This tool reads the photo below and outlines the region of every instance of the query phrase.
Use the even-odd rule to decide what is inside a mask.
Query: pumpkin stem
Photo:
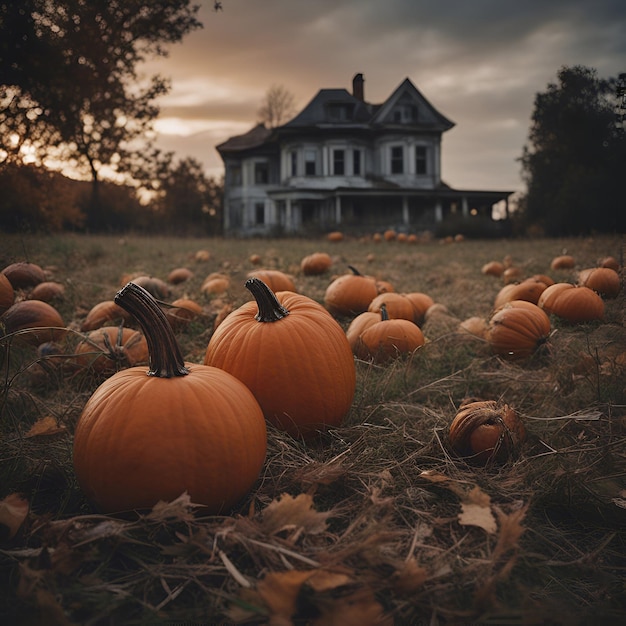
[[[352,271],[354,275],[358,276],[362,276],[362,274],[358,269],[351,265],[348,265],[348,268]]]
[[[261,322],[275,322],[287,316],[290,312],[279,303],[273,291],[259,278],[254,277],[249,279],[245,282],[245,287],[253,294],[258,306],[258,312],[255,319]]]
[[[380,306],[381,321],[385,321],[389,320],[388,310],[387,312],[386,304],[383,302]]]
[[[130,281],[116,295],[113,301],[136,318],[146,338],[149,352],[149,366],[148,375],[163,378],[168,378],[176,376],[183,376],[189,373],[185,363],[171,326],[164,313],[151,294],[142,287]]]

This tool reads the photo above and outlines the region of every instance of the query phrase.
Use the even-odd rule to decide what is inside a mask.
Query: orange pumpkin
[[[6,276],[11,283],[14,289],[30,288],[46,280],[46,276],[42,268],[38,264],[22,261],[10,264],[1,271]]]
[[[201,286],[201,291],[207,294],[220,294],[226,292],[230,286],[230,278],[226,275],[221,273],[213,272],[206,277]]]
[[[606,267],[600,267],[596,268],[591,268],[580,270],[578,277],[578,284],[590,288],[601,296],[608,298],[613,298],[618,296],[621,287],[619,274],[613,269]]]
[[[324,300],[326,307],[332,315],[343,316],[357,315],[368,310],[369,305],[376,296],[381,293],[393,291],[393,287],[388,282],[380,281],[373,277],[361,274],[354,266],[348,266],[351,272],[338,277],[329,284],[325,293]]]
[[[53,306],[40,300],[22,300],[15,303],[4,312],[0,319],[4,326],[4,331],[6,335],[14,333],[18,333],[17,337],[24,342],[35,346],[45,342],[58,341],[66,335],[67,330],[60,314]]]
[[[0,273],[0,315],[10,307],[14,302],[15,298],[15,294],[14,289],[11,283],[4,273]]]
[[[247,302],[227,316],[215,330],[207,346],[204,363],[224,369],[245,383],[259,401],[268,422],[292,435],[307,438],[326,428],[339,425],[350,408],[355,391],[356,374],[353,356],[344,331],[332,316],[318,303],[306,296],[289,291],[275,293],[257,277],[246,281],[245,286],[253,295],[255,300]]]
[[[483,265],[481,269],[481,274],[497,277],[501,277],[505,269],[503,263],[496,261],[492,261]]]
[[[169,285],[164,281],[156,277],[143,275],[143,276],[134,277],[132,280],[133,283],[142,287],[151,294],[154,298],[161,299],[165,299],[169,297],[171,292]]]
[[[191,299],[187,298],[179,298],[172,302],[170,307],[166,308],[165,311],[166,316],[170,324],[174,330],[178,330],[187,326],[193,319],[202,314],[202,308],[198,303]]]
[[[506,284],[498,293],[494,302],[494,309],[499,308],[507,302],[515,300],[524,300],[536,304],[539,298],[547,286],[545,282],[536,278],[532,277],[517,283]]]
[[[565,283],[557,283],[548,289],[552,290],[540,304],[545,311],[571,323],[581,323],[599,320],[603,319],[605,307],[602,298],[593,290],[584,286],[576,286]]]
[[[340,242],[344,240],[344,236],[342,232],[338,231],[333,231],[328,233],[326,237],[328,241],[333,242]]]
[[[598,262],[599,267],[603,267],[612,269],[618,272],[620,267],[619,263],[613,256],[609,256],[602,259]]]
[[[279,270],[261,269],[252,271],[247,274],[247,278],[257,278],[266,284],[273,292],[286,291],[298,292],[291,276]]]
[[[509,359],[519,359],[529,357],[541,346],[545,343],[549,335],[551,327],[548,315],[535,304],[525,301],[516,300],[507,303],[493,313],[489,321],[489,326],[487,337],[491,348],[494,353]]]
[[[50,281],[44,281],[34,287],[29,294],[29,298],[32,299],[41,300],[45,302],[51,302],[55,300],[60,300],[63,298],[65,291],[65,286],[61,283]]]
[[[188,280],[193,277],[193,272],[189,269],[185,267],[179,267],[181,268],[176,268],[170,271],[168,275],[168,282],[172,284],[179,284],[184,282]]]
[[[368,308],[369,311],[380,312],[382,304],[385,304],[388,317],[392,319],[406,319],[419,325],[424,319],[425,314],[429,307],[434,304],[433,299],[426,294],[420,292],[402,293],[389,292],[378,295],[373,299]]]
[[[523,423],[514,410],[505,404],[494,401],[485,401],[479,400],[462,404],[455,416],[449,428],[448,439],[453,450],[460,456],[474,463],[484,465],[491,462],[502,462],[507,460],[516,453],[526,437],[526,433]]]
[[[350,346],[354,354],[357,358],[364,359],[368,358],[368,351],[363,348],[360,339],[360,335],[370,326],[382,320],[380,312],[367,311],[358,315],[351,321],[346,330],[346,336]]]
[[[554,270],[570,269],[574,268],[575,264],[575,260],[573,256],[569,255],[560,255],[552,259],[550,268]]]
[[[404,354],[412,353],[418,348],[424,345],[425,340],[420,328],[413,322],[402,318],[391,319],[387,314],[384,302],[380,309],[381,320],[367,327],[361,334],[359,339],[360,347],[368,358],[372,359],[377,363],[383,363]]]
[[[266,427],[260,407],[246,386],[230,374],[217,368],[185,363],[165,315],[148,292],[130,282],[116,295],[116,302],[138,318],[149,345],[150,367],[134,367],[118,372],[101,384],[85,405],[75,431],[73,461],[79,485],[97,508],[107,513],[151,507],[159,501],[170,501],[187,492],[193,502],[204,506],[208,514],[227,513],[251,488],[258,477],[266,456]]]
[[[139,331],[121,326],[117,327],[109,326],[90,331],[86,336],[76,347],[76,363],[82,367],[89,368],[98,373],[113,373],[122,369],[148,362],[148,346],[144,335]]]
[[[80,326],[81,331],[85,332],[93,330],[107,324],[111,324],[115,322],[126,322],[130,321],[131,317],[125,310],[120,307],[112,300],[105,300],[94,305],[90,310]]]
[[[332,265],[332,260],[329,254],[322,252],[316,252],[306,256],[301,260],[300,267],[301,270],[304,275],[319,275],[328,271]]]

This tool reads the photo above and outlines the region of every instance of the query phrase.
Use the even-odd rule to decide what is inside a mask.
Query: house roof
[[[255,148],[263,145],[269,138],[272,133],[272,129],[267,128],[263,123],[259,123],[244,134],[232,137],[215,147],[220,153],[229,152],[237,152]]]
[[[323,124],[335,124],[339,123],[330,116],[330,108],[339,105],[349,107],[351,114],[348,119],[341,120],[340,124],[367,124],[372,119],[371,106],[351,94],[345,89],[321,89],[299,114],[281,127],[286,129],[316,126]]]

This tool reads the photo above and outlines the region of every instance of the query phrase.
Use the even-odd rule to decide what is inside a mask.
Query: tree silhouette
[[[619,94],[620,82],[616,79],[600,79],[594,69],[576,66],[571,68],[563,67],[558,73],[558,83],[549,84],[547,90],[536,95],[528,141],[521,159],[523,174],[528,187],[522,202],[524,217],[529,224],[539,225],[547,235],[579,235],[594,232],[624,232],[626,217],[624,210],[626,184],[624,175],[626,160],[626,137],[623,120],[618,110],[621,105]]]
[[[260,122],[271,128],[274,128],[286,122],[295,113],[295,99],[292,93],[287,90],[284,86],[278,85],[272,85],[266,93],[257,113]]]
[[[195,17],[199,8],[186,0],[92,0],[88,2],[77,0],[25,0],[21,2],[0,2],[0,162],[20,162],[26,154],[29,161],[41,164],[53,161],[71,164],[75,170],[91,176],[95,200],[103,167],[120,174],[131,172],[146,150],[154,120],[160,111],[153,101],[169,89],[168,81],[157,75],[145,79],[139,72],[139,65],[151,56],[167,56],[166,45],[182,40],[185,34],[202,26]]]

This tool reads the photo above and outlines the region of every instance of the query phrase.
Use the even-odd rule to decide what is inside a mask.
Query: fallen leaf
[[[0,501],[0,527],[5,527],[8,531],[0,530],[0,539],[10,539],[14,537],[25,520],[29,510],[29,505],[28,501],[18,494],[12,493]]]
[[[25,435],[26,438],[29,438],[39,436],[46,436],[55,435],[66,431],[65,426],[59,425],[56,419],[51,416],[46,416],[36,421]]]
[[[270,572],[257,584],[256,591],[263,604],[268,610],[270,617],[270,624],[273,626],[292,625],[291,619],[297,609],[297,598],[303,583],[312,576],[313,571],[306,571],[292,570],[284,572]]]
[[[496,520],[491,509],[490,497],[476,486],[465,495],[461,504],[461,512],[458,517],[460,524],[477,526],[483,528],[487,533],[492,534],[496,532],[497,528]]]
[[[526,515],[527,505],[510,514],[506,514],[500,510],[496,508],[500,529],[497,543],[492,556],[494,561],[509,551],[518,547],[519,539],[526,529],[520,524]]]
[[[419,565],[415,558],[410,558],[402,563],[401,567],[393,574],[393,579],[394,587],[398,593],[407,596],[412,596],[420,589],[428,577],[426,569]]]
[[[318,534],[324,532],[327,527],[326,521],[330,514],[329,512],[317,512],[313,507],[313,497],[308,494],[300,494],[294,498],[288,494],[283,494],[280,498],[272,501],[264,510],[261,525],[262,529],[268,534],[275,534],[283,530],[301,530],[310,534]]]

